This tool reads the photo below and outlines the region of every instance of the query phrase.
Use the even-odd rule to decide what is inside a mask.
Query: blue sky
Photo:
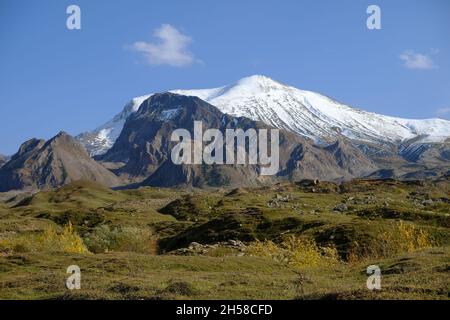
[[[111,1],[53,1],[0,0],[0,38],[1,42],[0,77],[0,153],[13,154],[22,142],[32,137],[49,138],[62,129],[74,135],[95,128],[116,114],[130,98],[152,92],[176,89],[206,88],[228,84],[248,75],[261,74],[302,89],[317,91],[359,108],[389,115],[413,118],[450,117],[450,0],[415,1],[407,0],[386,1],[370,0],[317,1],[282,0],[212,1],[200,0],[156,1],[119,0]],[[73,3],[81,8],[81,30],[68,30],[66,26],[66,7]],[[366,26],[366,9],[371,3],[381,7],[381,30],[368,30]]]

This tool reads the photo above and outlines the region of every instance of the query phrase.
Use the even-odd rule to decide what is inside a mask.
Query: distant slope
[[[107,186],[112,186],[120,184],[120,180],[112,173],[89,157],[88,153],[79,142],[69,135],[61,131],[59,134],[46,142],[44,140],[32,139],[22,144],[18,152],[12,156],[10,161],[0,168],[0,192],[18,189],[42,189],[56,187],[81,179],[91,180]]]
[[[47,191],[42,191],[24,199],[15,206],[18,207],[30,206],[39,207],[45,207],[50,205],[56,209],[65,209],[72,208],[81,209],[86,209],[109,205],[110,204],[124,199],[123,195],[112,190],[96,182],[89,180],[78,180],[67,184],[55,190]]]

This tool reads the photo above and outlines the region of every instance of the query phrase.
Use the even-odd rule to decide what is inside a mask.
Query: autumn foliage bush
[[[324,266],[329,266],[339,263],[340,261],[337,249],[333,246],[320,246],[312,239],[305,239],[293,236],[292,236],[278,244],[268,240],[254,242],[247,247],[246,251],[248,255],[254,256],[269,257],[281,263],[297,268]]]
[[[13,235],[3,239],[0,239],[0,251],[7,252],[53,252],[76,253],[86,253],[88,251],[81,238],[74,229],[72,224],[70,222],[64,226],[60,232],[58,232],[57,227],[53,225],[49,226],[40,233]]]
[[[381,233],[368,245],[363,246],[355,240],[352,245],[347,259],[351,262],[356,262],[365,259],[382,258],[391,257],[403,253],[409,253],[421,249],[429,248],[437,245],[435,239],[426,231],[412,224],[401,221],[396,222],[389,228]]]

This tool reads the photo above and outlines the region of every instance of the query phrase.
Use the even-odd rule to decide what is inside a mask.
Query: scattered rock
[[[188,247],[188,249],[193,250],[198,249],[196,248],[201,248],[202,246],[202,245],[196,242],[191,242]]]
[[[342,212],[347,211],[348,209],[347,205],[343,203],[339,203],[341,204],[336,205],[333,210],[335,211]]]
[[[315,179],[303,179],[298,182],[296,182],[297,185],[304,188],[306,187],[310,187],[315,186],[319,184],[319,180]]]
[[[214,250],[220,248],[226,248],[235,250],[239,253],[245,251],[246,245],[242,241],[238,240],[230,239],[231,240],[216,243],[212,244],[201,244],[197,242],[191,242],[187,248],[181,248],[176,250],[172,252],[173,254],[184,255],[205,255]]]
[[[233,246],[241,248],[241,247],[245,247],[244,243],[242,241],[238,240],[229,240],[228,243]]]

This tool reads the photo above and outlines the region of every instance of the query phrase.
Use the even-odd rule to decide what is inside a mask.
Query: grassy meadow
[[[391,180],[356,180],[340,184],[307,181],[249,188],[197,190],[150,188],[114,191],[88,181],[78,181],[56,190],[39,192],[33,195],[2,196],[0,204],[0,299],[449,299],[450,283],[450,182],[446,180],[431,182],[416,181],[402,182]],[[368,291],[366,268],[370,265],[378,265],[382,271],[381,290]],[[81,270],[81,290],[68,290],[65,285],[69,265],[78,265]]]

